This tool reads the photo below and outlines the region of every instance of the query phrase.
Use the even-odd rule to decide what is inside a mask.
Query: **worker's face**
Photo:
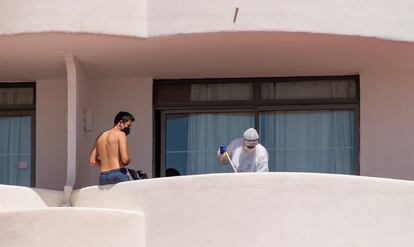
[[[252,140],[254,141],[248,140],[244,140],[244,146],[245,150],[249,151],[254,150],[257,144],[258,144],[258,140]]]

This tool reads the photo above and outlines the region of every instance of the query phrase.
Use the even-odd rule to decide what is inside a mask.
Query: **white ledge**
[[[414,25],[414,17],[411,12],[414,7],[414,2],[409,0],[394,1],[388,0],[380,2],[372,0],[362,2],[358,0],[342,1],[317,0],[313,1],[301,0],[297,1],[265,0],[252,1],[246,0],[212,0],[203,2],[188,0],[125,0],[120,3],[109,0],[94,0],[86,1],[78,0],[68,1],[38,0],[34,3],[28,0],[2,0],[0,4],[0,35],[15,34],[53,32],[102,34],[128,36],[142,38],[181,34],[190,34],[220,32],[239,32],[254,31],[277,32],[300,32],[360,36],[402,41],[414,41],[414,33],[411,29]],[[235,8],[239,9],[235,19]]]

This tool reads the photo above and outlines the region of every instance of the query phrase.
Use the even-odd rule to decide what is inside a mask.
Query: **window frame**
[[[27,116],[31,117],[31,159],[31,173],[30,177],[31,179],[30,183],[32,188],[36,186],[36,126],[36,83],[34,82],[0,82],[0,88],[33,88],[33,104],[11,105],[0,105],[0,116],[5,117]]]
[[[153,136],[155,141],[153,143],[153,174],[157,177],[165,176],[165,115],[173,113],[213,113],[254,112],[254,118],[255,128],[259,129],[259,113],[267,111],[283,111],[322,110],[351,110],[355,113],[354,123],[355,131],[354,135],[355,141],[355,166],[356,175],[360,175],[360,102],[360,96],[359,75],[343,75],[341,76],[311,76],[289,77],[240,78],[236,78],[192,79],[154,79],[153,88],[153,109],[155,126]],[[317,99],[275,100],[261,100],[261,84],[268,82],[277,82],[313,81],[315,80],[351,80],[355,81],[356,93],[355,98]],[[160,85],[167,84],[187,84],[212,83],[252,83],[253,87],[253,100],[231,101],[208,101],[178,102],[174,101],[166,102],[158,102],[157,96]]]

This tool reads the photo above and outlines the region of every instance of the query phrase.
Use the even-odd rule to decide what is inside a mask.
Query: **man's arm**
[[[269,172],[268,163],[269,157],[268,153],[266,149],[264,149],[263,152],[262,154],[262,150],[260,154],[262,156],[258,163],[258,165],[256,169],[256,172]]]
[[[127,143],[127,139],[125,134],[123,133],[121,133],[119,139],[119,148],[121,163],[126,166],[127,165],[129,164],[130,160],[128,154]]]
[[[93,167],[97,166],[98,165],[99,167],[100,163],[100,160],[98,158],[98,154],[96,146],[96,143],[95,143],[90,154],[89,163],[90,161],[90,166]]]

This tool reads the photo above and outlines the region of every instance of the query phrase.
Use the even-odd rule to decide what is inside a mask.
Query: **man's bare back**
[[[121,111],[117,113],[114,119],[114,124],[111,129],[105,131],[99,135],[94,145],[90,154],[89,162],[92,167],[99,166],[101,172],[99,176],[99,185],[115,184],[120,182],[129,181],[128,177],[126,174],[126,169],[120,169],[129,164],[130,161],[128,155],[127,140],[127,136],[130,132],[130,128],[135,118],[128,112]]]
[[[100,171],[103,172],[115,169],[121,168],[129,164],[129,160],[128,156],[126,136],[124,132],[115,127],[102,133],[97,139],[93,149],[91,153],[90,162],[92,166],[100,165]]]
[[[97,139],[96,143],[97,151],[99,155],[98,157],[100,160],[101,168],[101,172],[103,172],[123,167],[123,165],[120,161],[119,144],[121,135],[126,135],[121,131],[111,129],[102,133],[100,137]]]

